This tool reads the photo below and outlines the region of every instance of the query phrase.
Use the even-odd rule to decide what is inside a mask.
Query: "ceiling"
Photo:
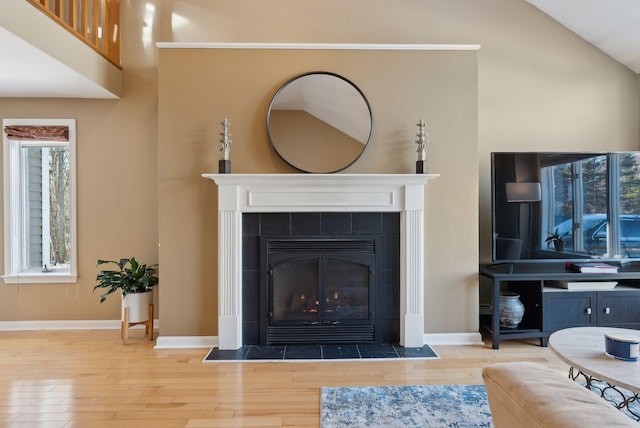
[[[535,6],[578,35],[635,72],[640,74],[640,0],[526,0],[531,4]]]
[[[635,72],[640,74],[640,0],[526,0],[530,3]],[[0,97],[45,97],[68,98],[114,98],[113,94],[1,27],[0,28],[0,58],[12,58],[12,67],[0,67]]]
[[[71,68],[65,65],[44,52],[36,48],[11,32],[0,26],[0,56],[3,60],[3,65],[0,69],[0,97],[44,97],[67,98],[116,98],[113,94]],[[12,59],[9,66],[4,61],[8,58]]]

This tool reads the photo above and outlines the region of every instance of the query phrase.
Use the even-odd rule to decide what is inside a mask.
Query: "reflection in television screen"
[[[640,152],[577,153],[565,152],[552,153],[496,152],[492,154],[492,201],[493,261],[573,259],[580,260],[589,258],[608,259],[640,258]]]

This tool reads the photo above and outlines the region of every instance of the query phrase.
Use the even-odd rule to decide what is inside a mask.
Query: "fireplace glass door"
[[[265,275],[266,279],[265,297],[266,305],[265,323],[261,326],[261,344],[288,343],[321,343],[370,342],[375,340],[375,254],[375,240],[325,240],[316,241],[282,240],[269,240],[263,247],[266,251]]]
[[[312,259],[289,261],[272,266],[272,302],[271,324],[297,324],[310,325],[331,324],[335,325],[344,323],[359,324],[368,322],[370,318],[370,275],[369,266],[358,262],[321,256]]]

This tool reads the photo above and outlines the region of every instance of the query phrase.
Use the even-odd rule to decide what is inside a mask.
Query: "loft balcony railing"
[[[121,68],[120,59],[120,0],[26,0],[57,22],[117,67]]]

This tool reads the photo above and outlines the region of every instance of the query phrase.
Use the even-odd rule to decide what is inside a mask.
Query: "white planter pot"
[[[153,290],[142,293],[130,293],[125,296],[122,301],[122,315],[121,319],[124,320],[124,311],[126,306],[128,309],[128,317],[127,321],[130,323],[136,323],[146,321],[149,319],[149,305],[153,303]]]

